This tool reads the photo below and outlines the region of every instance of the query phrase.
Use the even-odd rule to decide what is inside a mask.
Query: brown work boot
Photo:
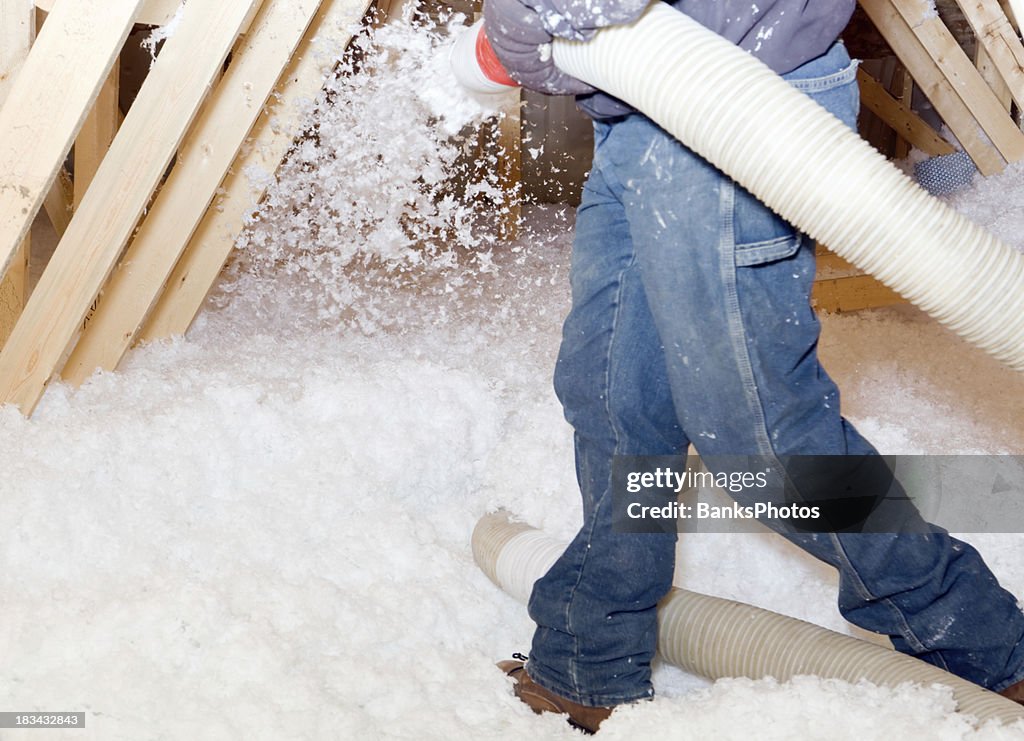
[[[596,733],[600,725],[611,713],[614,708],[585,706],[562,697],[534,682],[526,670],[525,657],[520,654],[514,654],[515,659],[498,662],[498,667],[516,682],[514,693],[536,713],[551,712],[567,715],[569,724],[589,734]]]
[[[1000,695],[1020,704],[1024,705],[1024,681],[1020,681],[1010,686],[999,692]]]

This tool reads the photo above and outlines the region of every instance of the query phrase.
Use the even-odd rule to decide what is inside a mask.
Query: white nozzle
[[[479,51],[480,46],[478,38],[482,32],[484,19],[480,19],[459,36],[450,51],[450,63],[454,74],[459,83],[468,90],[476,93],[487,94],[503,93],[516,89],[516,86],[493,80],[486,73],[479,58]]]

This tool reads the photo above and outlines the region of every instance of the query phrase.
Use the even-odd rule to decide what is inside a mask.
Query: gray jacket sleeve
[[[498,57],[512,78],[527,88],[550,94],[580,94],[594,91],[592,87],[563,73],[555,67],[551,55],[551,42],[554,36],[576,40],[587,40],[602,27],[630,22],[639,16],[650,0],[486,0],[484,6],[485,32]]]

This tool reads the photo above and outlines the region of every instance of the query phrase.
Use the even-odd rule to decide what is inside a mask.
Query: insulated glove
[[[579,41],[589,40],[598,29],[606,26],[627,23],[638,18],[650,0],[486,0],[484,6],[484,30],[495,52],[511,77],[524,87],[548,94],[580,94],[594,92],[593,87],[560,71],[553,63],[551,45],[554,36]]]

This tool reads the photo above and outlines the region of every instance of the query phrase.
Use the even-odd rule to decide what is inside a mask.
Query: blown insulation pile
[[[310,134],[239,244],[237,261],[188,336],[136,350],[118,373],[99,373],[77,391],[54,383],[30,421],[11,408],[0,409],[0,657],[0,711],[84,710],[85,731],[1,731],[2,739],[573,739],[579,736],[558,717],[532,715],[493,663],[528,647],[532,627],[523,607],[492,585],[471,560],[469,534],[481,514],[504,506],[557,537],[568,539],[580,518],[569,431],[549,384],[567,297],[571,212],[554,206],[529,208],[523,237],[503,244],[486,221],[472,220],[472,200],[486,195],[502,208],[493,180],[450,191],[461,150],[476,147],[476,129],[448,138],[482,117],[469,106],[446,123],[431,95],[451,92],[451,81],[423,73],[446,42],[438,29],[410,21],[364,41],[359,66],[310,107]],[[822,357],[843,390],[846,414],[886,453],[1024,453],[1024,379],[908,309],[825,318]],[[735,679],[710,684],[663,665],[656,670],[657,699],[618,711],[602,728],[601,738],[740,739],[1024,739],[1024,728],[974,728],[943,689],[907,685],[896,690],[806,677],[784,683]],[[688,536],[680,545],[679,586],[742,600],[851,634],[835,611],[835,575],[776,537],[741,534]],[[955,204],[1022,246],[1024,173],[1016,168],[966,194]],[[1024,596],[1020,557],[1023,535],[971,536],[1008,588]]]

